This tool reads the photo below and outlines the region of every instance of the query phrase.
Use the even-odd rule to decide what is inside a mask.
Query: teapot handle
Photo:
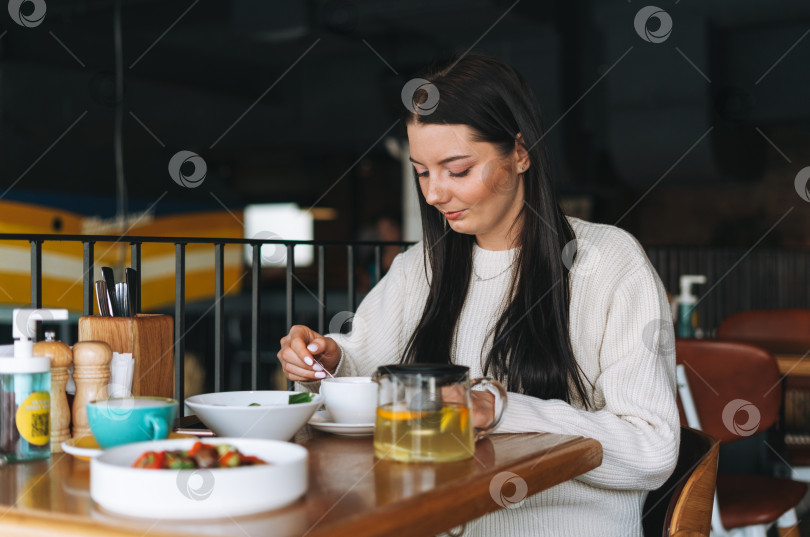
[[[477,441],[487,436],[501,424],[507,405],[507,394],[506,390],[502,384],[496,380],[490,377],[482,377],[472,380],[470,386],[472,388],[479,385],[490,386],[494,387],[497,393],[494,393],[496,400],[495,404],[496,408],[499,400],[501,401],[501,410],[498,416],[494,419],[492,423],[486,427],[480,428],[476,428],[474,440]]]

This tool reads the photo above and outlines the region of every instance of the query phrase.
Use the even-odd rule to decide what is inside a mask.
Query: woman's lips
[[[461,211],[447,212],[444,213],[447,219],[450,220],[455,220],[461,217],[462,215],[466,210],[459,210]]]

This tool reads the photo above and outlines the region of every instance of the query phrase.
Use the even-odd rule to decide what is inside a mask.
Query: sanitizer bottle
[[[694,310],[698,301],[696,295],[692,294],[692,284],[706,284],[706,277],[703,275],[682,275],[680,278],[680,288],[681,294],[677,296],[675,301],[677,306],[677,329],[678,337],[685,338],[695,338]]]
[[[0,358],[0,464],[47,458],[50,454],[50,358],[33,356],[33,341],[35,337],[36,321],[44,319],[53,320],[68,318],[67,310],[25,309],[14,309],[13,316],[14,358]]]

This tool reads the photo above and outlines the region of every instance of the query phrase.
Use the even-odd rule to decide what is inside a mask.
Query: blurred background
[[[783,254],[795,278],[806,278],[806,248],[810,246],[807,180],[810,175],[810,4],[804,0],[665,2],[652,6],[621,0],[522,2],[494,0],[65,0],[13,0],[0,16],[0,232],[74,233],[335,240],[419,240],[420,234],[404,130],[399,122],[402,88],[416,70],[445,55],[476,48],[514,64],[531,83],[541,106],[558,187],[568,214],[628,229],[647,249],[672,295],[682,272],[708,273],[710,284],[725,279],[704,319],[708,333],[725,314],[747,305],[733,300],[810,304],[810,286],[764,289],[748,276],[724,276],[752,247],[766,259]],[[226,248],[226,288],[228,292],[228,382],[239,384],[249,325],[244,274],[250,265],[240,246]],[[43,303],[81,312],[81,261],[81,245],[45,244]],[[278,339],[285,332],[282,297],[284,253],[263,252],[263,299],[262,378],[270,378]],[[170,313],[174,297],[173,247],[143,246],[144,310]],[[29,301],[29,246],[8,241],[0,243],[0,301],[9,306]],[[204,318],[212,299],[213,260],[207,248],[188,259],[188,316]],[[296,248],[299,323],[313,319],[309,289],[315,280],[312,252]],[[344,247],[333,250],[326,264],[329,291],[345,293],[347,261]],[[206,320],[190,331],[186,347],[201,362],[200,383],[207,383],[204,364],[210,325]],[[128,247],[96,245],[96,265],[126,266]],[[356,277],[359,296],[375,282],[366,251],[357,250]],[[330,318],[347,309],[345,297],[328,301]],[[761,277],[776,278],[784,268],[763,266]]]

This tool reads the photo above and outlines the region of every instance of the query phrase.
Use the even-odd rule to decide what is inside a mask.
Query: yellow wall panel
[[[47,241],[42,246],[43,292],[43,306],[48,307],[63,307],[75,312],[82,311],[83,251],[82,243]],[[241,213],[231,214],[225,211],[209,211],[159,217],[130,228],[128,236],[242,238]],[[175,244],[143,243],[141,251],[142,311],[170,306],[174,302],[175,270]],[[29,204],[0,200],[0,233],[54,233],[51,224],[56,217],[62,222],[61,234],[81,234],[83,216],[68,212]],[[30,243],[26,241],[0,241],[0,305],[30,305]],[[214,297],[214,245],[188,244],[186,248],[186,301],[192,301]],[[130,245],[125,238],[119,242],[99,242],[94,245],[94,280],[101,279],[100,266],[114,267],[118,281],[123,281],[123,268],[130,266]],[[246,274],[242,259],[242,246],[232,245],[225,248],[224,286],[228,294],[239,292],[245,280],[242,276]]]

